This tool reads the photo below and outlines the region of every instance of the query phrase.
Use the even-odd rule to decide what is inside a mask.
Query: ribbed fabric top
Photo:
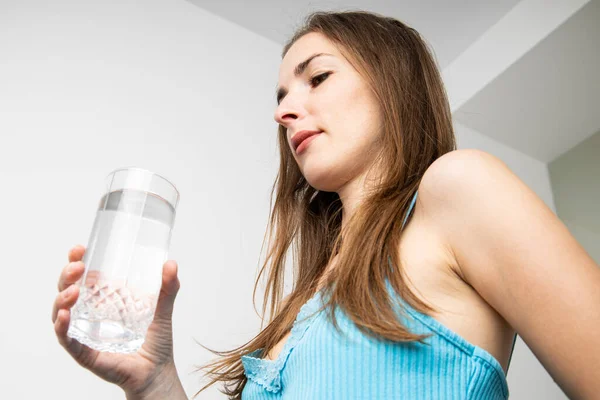
[[[509,391],[504,372],[498,361],[484,349],[470,343],[433,318],[414,309],[399,296],[395,296],[407,314],[397,313],[403,324],[416,334],[434,334],[424,342],[398,343],[386,340],[377,340],[362,333],[338,306],[335,310],[336,317],[342,336],[338,333],[324,310],[318,311],[324,303],[324,292],[319,291],[302,306],[292,327],[290,335],[276,360],[263,359],[263,348],[241,356],[247,379],[242,395],[243,400],[300,399],[320,400],[355,399],[406,399],[411,400],[432,399],[470,399],[485,400],[508,399]],[[404,221],[404,226],[415,204],[416,192]],[[388,282],[388,290],[394,292]]]

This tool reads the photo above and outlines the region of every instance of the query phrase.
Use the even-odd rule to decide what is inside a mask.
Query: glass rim
[[[131,167],[124,167],[118,168],[110,172],[105,178],[105,182],[107,181],[109,177],[115,174],[120,171],[131,170],[136,170],[146,172],[150,174],[158,177],[162,179],[168,183],[175,191],[177,198],[176,204],[180,198],[180,194],[178,190],[174,184],[167,178],[164,176],[144,168],[133,166],[129,166]]]

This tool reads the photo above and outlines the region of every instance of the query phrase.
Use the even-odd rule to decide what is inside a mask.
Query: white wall
[[[5,194],[0,203],[4,211],[1,235],[5,284],[0,292],[3,322],[0,331],[0,369],[4,398],[17,399],[43,398],[90,399],[123,398],[121,391],[78,366],[57,343],[50,319],[58,275],[67,261],[67,251],[77,243],[86,244],[106,174],[117,167],[135,165],[159,172],[172,180],[181,192],[170,256],[179,262],[181,286],[174,313],[175,359],[189,397],[201,386],[200,374],[192,374],[194,367],[213,358],[194,341],[222,351],[242,344],[256,334],[259,324],[251,298],[268,211],[270,189],[277,169],[276,124],[272,118],[281,46],[207,13],[185,1],[161,0],[81,1],[3,0],[0,5],[0,174]],[[460,147],[477,147],[498,155],[551,206],[552,200],[545,166],[465,128],[457,127]],[[509,374],[512,399],[559,398],[545,374],[519,342]],[[213,386],[200,399],[225,398]]]
[[[176,362],[188,396],[200,389],[199,374],[190,374],[195,364],[202,364],[212,357],[193,340],[222,351],[243,344],[256,333],[260,324],[250,300],[268,211],[268,196],[278,163],[275,145],[274,94],[280,59],[280,46],[205,12],[183,0],[56,1],[0,1],[0,176],[4,191],[0,205],[2,220],[3,287],[0,293],[2,320],[0,331],[0,371],[3,399],[93,399],[123,398],[121,391],[78,366],[56,342],[50,317],[60,271],[67,262],[67,251],[75,244],[87,242],[106,175],[119,166],[137,165],[160,173],[171,179],[181,192],[170,256],[179,262],[181,286],[174,314]],[[200,399],[223,398],[214,388]]]
[[[600,170],[600,133],[599,131],[550,163],[549,170],[557,210],[557,214],[569,229],[571,233],[597,263],[600,263],[600,214],[597,209],[600,202],[600,186],[599,182]]]

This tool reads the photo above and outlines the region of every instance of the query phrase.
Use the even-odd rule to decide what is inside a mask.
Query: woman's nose
[[[307,101],[306,94],[301,91],[289,91],[280,101],[275,111],[274,118],[277,123],[286,127],[295,120],[303,118],[305,116],[306,112]]]
[[[290,108],[285,106],[280,105],[275,111],[274,117],[275,121],[281,125],[285,126],[294,120],[298,119],[298,113]]]

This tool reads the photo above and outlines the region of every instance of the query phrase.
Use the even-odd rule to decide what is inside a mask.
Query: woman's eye
[[[310,81],[313,86],[317,86],[324,80],[325,80],[328,75],[331,73],[327,72],[318,75],[310,79]]]

